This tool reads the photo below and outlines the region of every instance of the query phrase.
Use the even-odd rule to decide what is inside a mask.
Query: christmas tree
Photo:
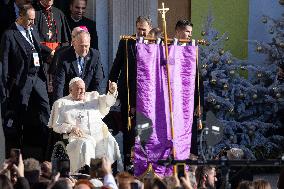
[[[284,106],[284,83],[277,79],[277,68],[279,64],[283,63],[284,51],[284,19],[278,20],[274,20],[273,30],[276,34],[272,42],[268,44],[257,42],[256,48],[258,52],[266,53],[268,56],[266,63],[267,67],[261,67],[249,64],[245,61],[235,58],[230,52],[223,49],[224,44],[229,38],[226,33],[221,35],[212,27],[213,17],[209,15],[204,26],[204,31],[201,33],[207,42],[206,46],[200,47],[199,53],[200,71],[204,87],[204,107],[205,111],[213,111],[217,119],[221,121],[224,133],[222,141],[213,147],[213,153],[215,155],[221,152],[223,148],[228,147],[241,148],[244,152],[245,158],[252,159],[260,159],[277,158],[283,154],[284,148],[284,137],[278,134],[283,126],[280,120],[281,118],[280,113]]]

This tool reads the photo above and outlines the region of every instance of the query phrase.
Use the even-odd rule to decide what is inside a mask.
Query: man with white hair
[[[56,101],[53,105],[48,126],[58,133],[64,134],[68,134],[68,140],[69,142],[66,148],[70,161],[70,168],[73,173],[77,171],[85,165],[90,165],[90,158],[98,158],[107,157],[112,163],[117,160],[120,160],[120,153],[118,145],[114,138],[110,133],[106,125],[101,119],[108,113],[111,106],[115,103],[117,95],[117,84],[109,81],[109,92],[105,95],[99,95],[98,91],[89,92],[85,92],[85,82],[79,77],[74,77],[69,83],[69,95]]]

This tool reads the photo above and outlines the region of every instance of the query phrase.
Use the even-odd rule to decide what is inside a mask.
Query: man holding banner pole
[[[121,104],[121,111],[123,126],[123,144],[124,164],[126,168],[131,164],[131,148],[133,147],[135,139],[135,132],[134,127],[135,125],[136,97],[136,40],[120,40],[116,56],[109,76],[109,80],[113,81],[118,83],[118,87],[119,97]],[[152,25],[150,18],[139,16],[136,21],[136,37],[146,37],[151,29]],[[131,117],[131,120],[128,119]]]

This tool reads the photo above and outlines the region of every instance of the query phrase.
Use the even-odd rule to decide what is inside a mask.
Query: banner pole
[[[127,128],[129,132],[131,128],[131,124],[130,109],[130,97],[129,82],[129,70],[128,55],[128,39],[126,39],[125,42],[126,43],[125,46],[125,51],[126,55],[125,53],[126,59],[126,73],[127,89],[127,109],[128,113],[127,116],[128,114],[127,118],[128,116],[128,121]]]
[[[174,134],[174,118],[172,104],[172,95],[170,83],[170,74],[169,67],[168,48],[168,38],[167,34],[166,17],[166,12],[170,9],[164,7],[164,3],[162,3],[162,8],[157,10],[161,13],[162,17],[163,27],[164,38],[165,50],[166,63],[167,79],[168,88],[169,104],[170,118],[171,134],[172,140],[173,142],[175,137]],[[173,158],[176,159],[176,154],[175,147],[173,144],[172,152]],[[175,164],[173,167],[173,172],[174,176],[177,172]]]

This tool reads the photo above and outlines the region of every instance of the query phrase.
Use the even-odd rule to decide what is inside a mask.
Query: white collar
[[[82,18],[78,20],[74,19],[72,16],[73,15],[70,16],[71,18],[74,22],[78,22],[82,20]]]
[[[26,31],[26,29],[21,25],[16,22],[15,22],[17,29],[21,32],[22,31]],[[32,31],[33,29],[33,27],[30,27],[29,30]]]

